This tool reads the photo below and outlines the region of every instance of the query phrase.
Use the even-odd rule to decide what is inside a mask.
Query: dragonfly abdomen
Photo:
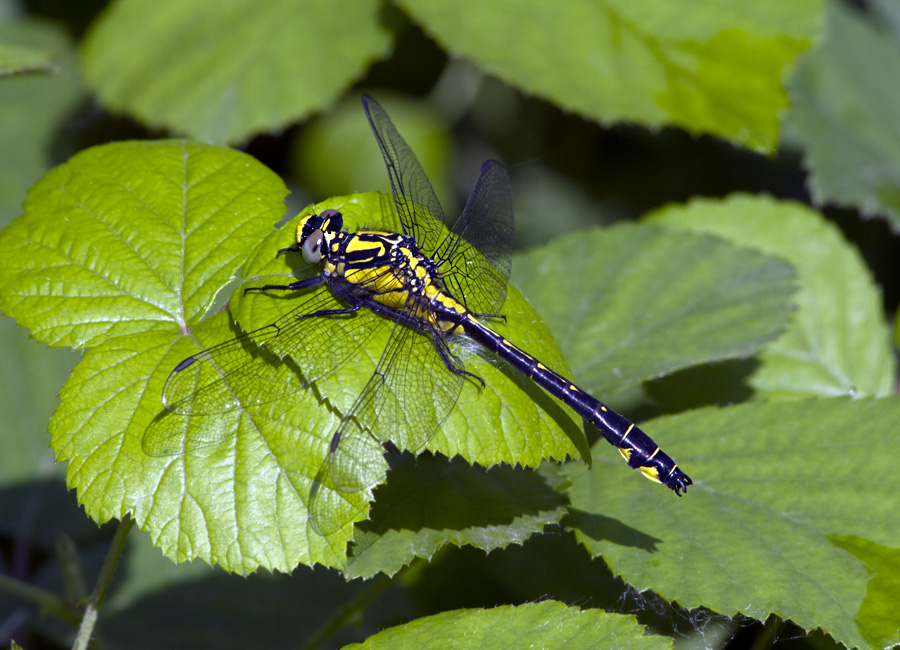
[[[674,460],[659,448],[657,444],[636,425],[617,413],[561,375],[470,316],[462,323],[466,335],[507,362],[575,411],[597,428],[608,442],[617,447],[631,468],[637,469],[647,478],[664,484],[680,496],[693,481],[680,470]]]

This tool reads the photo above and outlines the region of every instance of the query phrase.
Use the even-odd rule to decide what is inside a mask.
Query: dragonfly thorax
[[[324,270],[330,282],[344,285],[357,295],[363,292],[376,302],[398,312],[418,318],[429,299],[429,295],[435,283],[434,262],[421,254],[412,238],[396,233],[377,231],[359,231],[351,234],[343,231],[338,233],[325,233],[328,243]]]

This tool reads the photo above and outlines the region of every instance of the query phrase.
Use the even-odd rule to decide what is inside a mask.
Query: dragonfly
[[[681,495],[693,481],[639,427],[490,328],[506,299],[513,241],[512,185],[505,167],[494,159],[484,163],[462,213],[455,222],[447,226],[439,201],[420,163],[379,103],[365,94],[361,101],[387,167],[401,232],[344,229],[341,211],[328,208],[299,221],[293,244],[277,253],[298,256],[322,272],[287,284],[250,287],[244,292],[299,292],[298,305],[269,325],[185,358],[172,370],[164,385],[162,399],[166,410],[184,415],[218,412],[253,401],[262,403],[288,391],[256,376],[259,365],[245,361],[248,341],[281,359],[289,357],[311,382],[326,376],[353,357],[376,332],[390,330],[372,376],[330,435],[326,460],[315,481],[310,508],[313,529],[324,535],[341,525],[324,500],[315,497],[325,483],[341,494],[374,487],[383,472],[383,444],[390,441],[402,449],[421,450],[449,416],[467,380],[484,387],[484,379],[469,371],[450,343],[463,336],[500,358],[575,411],[620,451],[630,467]]]

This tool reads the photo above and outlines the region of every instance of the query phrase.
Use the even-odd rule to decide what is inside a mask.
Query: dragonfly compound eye
[[[303,244],[302,249],[302,253],[305,260],[311,264],[318,264],[322,258],[322,248],[324,241],[324,237],[321,230],[316,230],[311,233]]]

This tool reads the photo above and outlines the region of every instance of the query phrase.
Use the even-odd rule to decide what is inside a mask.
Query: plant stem
[[[120,522],[101,570],[84,614],[74,645],[72,650],[86,650],[90,641],[97,620],[99,609],[114,574],[117,565],[125,546],[128,534],[135,522],[130,515],[126,515]]]
[[[328,640],[336,632],[345,626],[350,624],[353,619],[357,618],[368,605],[373,600],[393,582],[385,576],[380,576],[375,579],[353,599],[337,610],[332,618],[328,621],[301,646],[301,650],[310,650],[318,647]]]

